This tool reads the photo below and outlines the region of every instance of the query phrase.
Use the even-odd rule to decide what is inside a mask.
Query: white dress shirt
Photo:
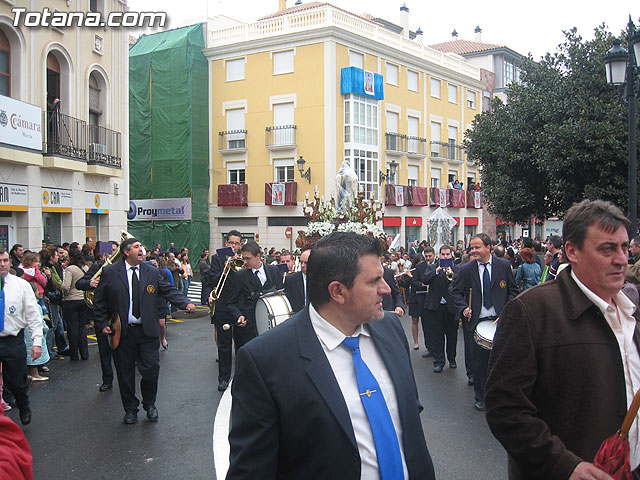
[[[307,299],[307,278],[306,273],[302,272],[303,286],[303,290],[305,302],[305,306],[306,305]]]
[[[492,279],[492,267],[493,255],[490,256],[488,263],[485,267],[480,260],[477,260],[478,264],[479,277],[480,281],[481,289],[481,310],[478,318],[483,318],[488,317],[497,316],[495,308],[493,305],[489,308],[485,308],[483,300],[483,291],[484,287],[483,282],[484,269],[487,268]],[[493,304],[493,298],[492,301]]]
[[[346,346],[341,345],[346,336],[319,315],[311,304],[309,308],[311,323],[332,369],[345,401],[351,420],[361,460],[361,479],[376,480],[380,479],[376,450],[370,424],[360,397],[353,360],[352,353]],[[352,336],[356,337],[360,334],[359,345],[362,358],[377,380],[389,410],[398,438],[403,464],[404,478],[409,478],[404,453],[402,438],[402,426],[399,415],[397,399],[393,382],[366,326],[360,326]]]
[[[133,316],[133,309],[132,296],[133,298],[132,289],[132,278],[133,272],[132,267],[129,263],[125,261],[126,271],[128,281],[129,299],[129,303],[128,324],[142,324],[141,318],[137,318]],[[136,267],[136,273],[138,280],[140,280],[140,264]],[[139,288],[143,288],[142,287],[139,282]]]
[[[637,320],[632,316],[636,308],[632,301],[620,290],[615,296],[613,306],[591,291],[580,281],[572,269],[571,276],[585,296],[599,308],[615,336],[619,346],[624,370],[626,389],[627,408],[630,407],[635,393],[640,387],[640,355],[634,343],[633,338]],[[640,465],[640,447],[639,443],[640,435],[639,423],[636,417],[629,432],[630,458],[631,472]]]
[[[13,336],[17,336],[22,329],[28,326],[34,346],[38,346],[42,345],[43,330],[43,323],[36,297],[29,283],[23,279],[10,274],[4,277],[5,312],[4,313],[4,329],[0,333],[0,337]]]
[[[264,286],[267,281],[266,273],[264,268],[264,264],[262,264],[259,269],[252,269],[253,275],[256,275],[256,272],[262,286]]]

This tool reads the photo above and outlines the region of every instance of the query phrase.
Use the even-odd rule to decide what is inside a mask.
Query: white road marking
[[[232,398],[231,395],[231,381],[229,386],[222,396],[217,409],[214,421],[213,436],[213,456],[216,475],[216,479],[223,480],[226,476],[229,466],[229,461],[230,447],[228,439],[230,424]]]

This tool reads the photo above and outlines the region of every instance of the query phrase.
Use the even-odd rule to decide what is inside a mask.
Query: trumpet
[[[121,259],[122,253],[119,244],[116,251],[107,258],[103,264],[93,276],[91,280],[97,279],[101,276],[102,270],[104,267],[112,264]],[[91,289],[84,292],[84,300],[86,304],[90,309],[94,309],[93,298],[94,300],[95,289]],[[121,242],[129,238],[133,238],[135,237],[122,229],[120,232]]]
[[[447,280],[450,282],[455,278],[455,274],[450,266],[448,266],[444,268],[444,269]]]
[[[210,293],[208,301],[210,309],[210,316],[214,317],[215,311],[215,303],[222,293],[230,271],[239,271],[245,267],[242,257],[238,256],[231,256],[226,259],[222,274],[214,290]]]

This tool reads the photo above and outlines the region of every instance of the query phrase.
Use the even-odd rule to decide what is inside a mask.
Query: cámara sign
[[[147,199],[131,200],[127,217],[129,221],[144,221],[167,220],[191,220],[191,198],[168,198],[166,199]]]
[[[42,151],[42,111],[39,107],[4,96],[0,95],[0,143],[22,147],[30,149]]]

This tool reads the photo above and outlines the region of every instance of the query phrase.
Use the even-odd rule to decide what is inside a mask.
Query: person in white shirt
[[[24,329],[27,325],[31,333],[32,345],[30,357],[34,360],[40,357],[43,332],[42,321],[35,296],[31,287],[28,282],[9,273],[9,269],[11,265],[9,255],[4,248],[0,247],[0,280],[1,284],[0,303],[0,361],[3,366],[3,374],[5,383],[14,395],[19,409],[21,423],[25,425],[30,423],[32,414],[29,404],[27,374],[27,361],[24,338]]]
[[[501,313],[491,353],[485,398],[487,420],[493,433],[508,452],[510,479],[612,479],[592,463],[601,443],[618,430],[635,394],[640,387],[640,366],[638,316],[635,305],[620,291],[624,284],[629,243],[627,230],[629,222],[618,208],[609,202],[585,200],[570,208],[564,217],[563,232],[566,257],[570,263],[554,280],[528,289],[504,307]],[[629,433],[630,465],[634,479],[640,472],[639,424],[636,418]]]

